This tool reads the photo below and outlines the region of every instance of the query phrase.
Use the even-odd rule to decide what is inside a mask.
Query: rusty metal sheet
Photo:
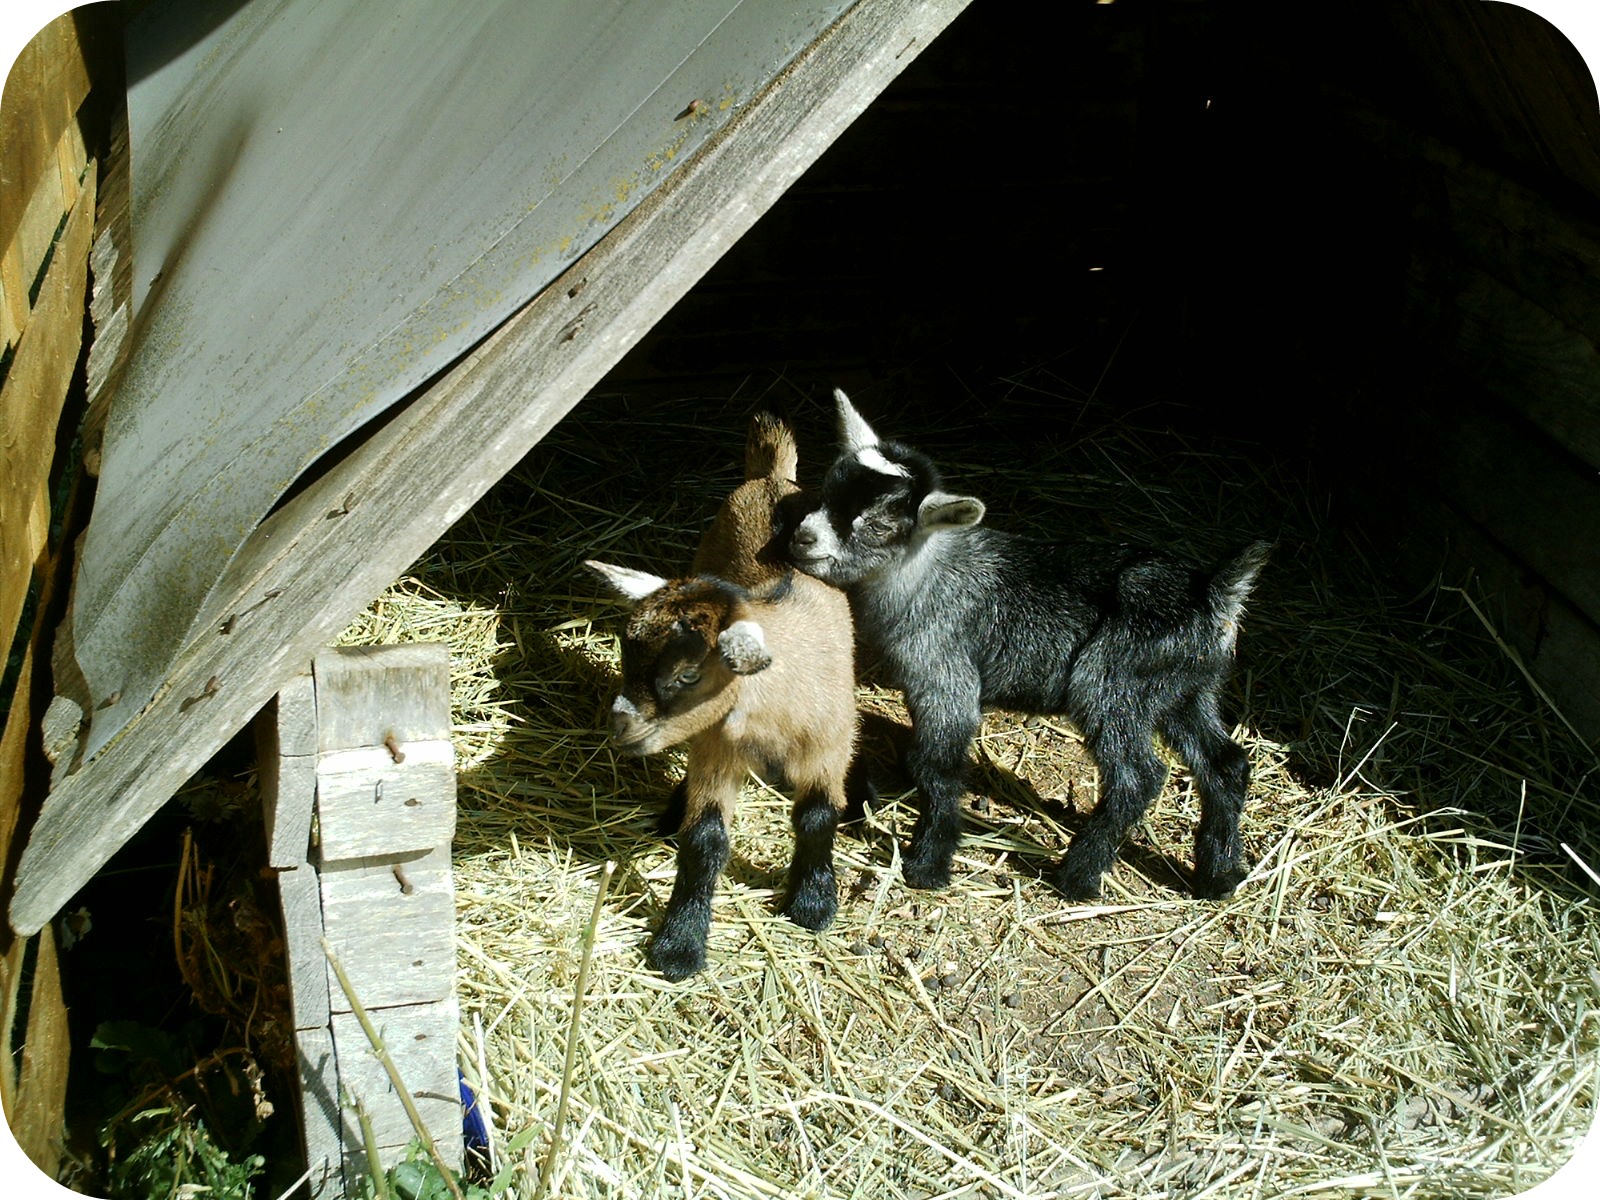
[[[848,0],[476,0],[469,4],[424,0],[379,5],[353,0],[157,0],[134,15],[127,30],[135,313],[130,356],[106,426],[102,472],[75,592],[73,643],[94,704],[86,751],[100,750],[154,694],[231,555],[299,475],[321,455],[472,346],[603,235],[845,8]]]

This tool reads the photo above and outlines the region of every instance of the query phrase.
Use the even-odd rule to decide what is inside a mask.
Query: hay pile
[[[592,396],[348,633],[348,642],[444,640],[453,648],[461,813],[455,846],[463,1062],[493,1109],[496,1163],[522,1162],[515,1194],[535,1195],[563,1085],[570,1104],[549,1190],[564,1196],[1142,1196],[1504,1196],[1531,1185],[1564,1162],[1589,1126],[1595,1097],[1597,927],[1592,886],[1560,844],[1599,865],[1596,760],[1528,690],[1471,607],[1472,589],[1395,598],[1347,535],[1323,524],[1324,494],[1256,449],[1177,436],[1156,412],[1117,421],[1042,368],[930,413],[864,387],[855,397],[885,433],[910,433],[1007,526],[1153,539],[1208,555],[1262,532],[1281,541],[1250,609],[1231,706],[1257,772],[1244,830],[1254,872],[1233,901],[1195,903],[1183,885],[1198,804],[1178,771],[1094,906],[1067,905],[1037,879],[1094,799],[1094,773],[1066,724],[994,713],[986,722],[957,882],[947,893],[913,893],[898,880],[895,836],[909,831],[915,809],[883,735],[904,714],[894,692],[862,688],[882,804],[840,841],[841,912],[832,930],[811,936],[774,913],[791,845],[787,798],[751,782],[716,907],[707,972],[674,986],[645,969],[641,949],[671,890],[674,849],[650,830],[681,761],[616,759],[603,741],[621,613],[576,568],[591,554],[669,574],[687,565],[702,527],[738,476],[745,417],[763,402],[790,410],[801,435],[803,481],[814,480],[832,446],[828,408],[783,381],[713,399]],[[570,1081],[562,1069],[579,964],[588,937],[594,952]],[[618,865],[591,929],[597,885],[607,861]]]

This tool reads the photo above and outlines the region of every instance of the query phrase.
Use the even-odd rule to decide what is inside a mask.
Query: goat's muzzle
[[[650,752],[651,748],[649,744],[653,727],[626,696],[619,695],[612,704],[610,727],[611,739],[615,748],[626,754],[641,756]]]

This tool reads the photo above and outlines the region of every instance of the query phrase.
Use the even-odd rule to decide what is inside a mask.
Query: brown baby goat
[[[746,449],[747,481],[727,499],[699,547],[692,577],[673,580],[593,561],[586,564],[634,605],[622,641],[622,688],[611,709],[612,744],[625,753],[643,755],[687,743],[687,768],[665,822],[679,821],[677,875],[665,916],[647,951],[650,964],[674,981],[703,968],[714,888],[729,855],[729,826],[746,773],[780,774],[794,792],[795,847],[783,912],[806,929],[821,930],[831,922],[837,907],[832,851],[835,830],[844,808],[857,728],[854,700],[853,630],[846,596],[829,585],[788,569],[770,556],[777,502],[794,491],[796,456],[792,434],[784,424],[764,414],[753,420]]]

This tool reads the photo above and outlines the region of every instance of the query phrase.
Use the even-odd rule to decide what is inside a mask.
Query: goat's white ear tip
[[[585,560],[584,565],[596,574],[615,591],[626,599],[638,601],[664,586],[667,580],[649,573],[592,560]]]

